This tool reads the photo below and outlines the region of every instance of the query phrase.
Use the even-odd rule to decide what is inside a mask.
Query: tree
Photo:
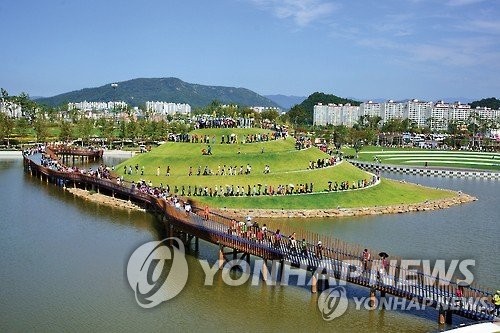
[[[18,135],[23,137],[27,135],[30,128],[30,127],[29,123],[27,119],[23,117],[16,119],[15,129]]]
[[[7,139],[7,146],[10,147],[10,137],[12,134],[14,127],[14,121],[12,118],[2,113],[2,115],[4,115],[4,119],[0,120],[2,124],[2,128],[3,136],[4,137]]]
[[[308,123],[308,118],[309,116],[306,110],[302,107],[298,105],[294,105],[287,114],[288,119],[289,123],[296,127],[300,125],[307,125]]]
[[[92,120],[88,118],[84,117],[83,117],[77,121],[76,126],[76,131],[78,135],[78,136],[82,138],[82,146],[84,141],[88,143],[90,138],[92,134],[92,131],[94,127],[94,124]]]
[[[416,122],[408,118],[406,118],[402,120],[402,127],[403,131],[408,132],[414,132],[416,131],[418,127]]]
[[[356,127],[358,129],[366,128],[369,129],[378,129],[378,125],[382,119],[380,116],[376,116],[364,115],[359,117],[358,122],[352,127]]]
[[[335,147],[339,150],[343,144],[346,143],[349,131],[349,129],[344,125],[338,125],[334,127],[333,132],[333,136]]]
[[[36,136],[36,141],[40,143],[45,142],[48,137],[49,133],[48,132],[48,122],[44,119],[43,115],[39,115],[34,119],[33,124]]]
[[[500,100],[495,98],[496,97],[492,97],[490,98],[486,98],[479,101],[475,101],[470,104],[472,109],[474,109],[477,107],[484,107],[489,108],[495,110],[500,109]]]
[[[59,139],[65,142],[66,142],[70,141],[73,137],[71,124],[67,121],[63,120],[62,119],[59,125],[60,131],[59,135]]]
[[[126,125],[127,129],[128,137],[134,142],[139,136],[140,138],[140,128],[138,125],[137,121],[132,120]]]
[[[362,149],[363,145],[363,144],[362,140],[356,140],[353,145],[354,150],[355,148],[356,155],[355,157],[356,159],[359,158],[359,154],[358,156],[360,150]]]
[[[403,120],[400,118],[392,118],[387,121],[383,124],[381,129],[383,132],[400,133],[404,132]]]
[[[128,130],[126,122],[123,120],[121,120],[119,126],[119,131],[118,135],[122,140],[128,138]]]
[[[275,122],[279,115],[278,111],[273,109],[269,109],[271,110],[264,110],[261,114],[262,119],[267,119],[272,122]]]
[[[110,149],[112,148],[112,142],[115,136],[114,135],[115,126],[114,121],[115,120],[102,118],[105,121],[102,121],[101,130],[101,137],[107,138],[106,139],[109,145]]]

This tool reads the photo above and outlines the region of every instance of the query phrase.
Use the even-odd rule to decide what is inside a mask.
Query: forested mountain
[[[261,106],[278,107],[276,103],[248,89],[231,87],[215,86],[211,86],[187,83],[177,78],[139,78],[121,82],[114,84],[109,84],[93,88],[87,88],[50,97],[37,99],[37,102],[51,106],[56,106],[70,102],[93,101],[124,101],[133,106],[143,106],[146,101],[160,101],[180,103],[187,103],[194,107],[199,107],[207,105],[214,100],[216,100],[224,104],[236,104],[240,106]]]
[[[295,124],[304,124],[302,125],[312,124],[313,122],[314,105],[317,105],[318,103],[327,104],[331,103],[336,104],[345,104],[349,103],[355,106],[359,106],[361,102],[350,99],[339,97],[335,95],[331,94],[327,94],[319,92],[314,92],[316,93],[311,94],[308,98],[301,103],[292,107],[288,113],[290,121]]]
[[[485,107],[497,110],[500,109],[500,100],[494,97],[490,97],[492,98],[487,98],[479,100],[480,101],[475,101],[471,103],[471,108],[481,107]]]

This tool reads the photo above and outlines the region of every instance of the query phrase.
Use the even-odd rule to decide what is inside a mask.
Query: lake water
[[[311,294],[307,287],[266,285],[231,287],[224,284],[218,273],[213,286],[203,286],[204,274],[197,259],[205,259],[212,263],[217,259],[218,247],[200,241],[200,252],[188,254],[189,276],[187,285],[177,297],[152,309],[138,307],[126,277],[126,266],[130,255],[138,246],[148,241],[162,239],[164,233],[160,222],[148,213],[130,212],[83,201],[57,187],[23,173],[21,159],[0,159],[1,208],[0,231],[0,332],[47,331],[143,331],[147,332],[212,331],[244,332],[251,331],[415,332],[425,332],[439,330],[436,310],[415,311],[357,310],[351,300],[346,314],[329,322],[323,320],[317,306],[317,294]],[[498,245],[500,206],[498,181],[419,177],[391,174],[390,176],[437,187],[458,189],[478,197],[477,202],[449,209],[431,212],[358,218],[302,220],[286,219],[288,223],[402,256],[417,259],[476,259],[474,271],[477,283],[495,290],[500,284],[497,273],[500,267],[497,255]],[[367,297],[367,289],[347,286],[348,297]],[[455,317],[454,323],[464,322]]]

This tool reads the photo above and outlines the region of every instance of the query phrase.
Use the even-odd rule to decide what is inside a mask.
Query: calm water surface
[[[131,212],[82,201],[54,186],[23,174],[21,159],[2,159],[0,163],[0,229],[0,332],[47,331],[139,331],[152,332],[227,331],[232,332],[267,331],[404,332],[425,332],[439,330],[435,310],[405,312],[397,311],[356,311],[352,301],[346,314],[330,322],[323,321],[317,307],[317,295],[312,295],[306,287],[252,286],[228,287],[217,274],[213,286],[203,286],[204,274],[198,262],[200,258],[214,262],[217,258],[217,247],[201,241],[199,254],[188,254],[189,276],[187,287],[177,297],[152,309],[143,309],[138,306],[125,276],[126,264],[131,253],[140,245],[148,241],[161,239],[164,235],[161,224],[148,213]],[[475,274],[480,283],[494,289],[500,284],[496,273],[500,267],[494,252],[498,252],[499,216],[498,182],[488,181],[409,177],[408,180],[440,187],[459,189],[477,196],[478,202],[437,212],[351,219],[287,220],[288,223],[407,257],[422,258],[472,258],[477,260]],[[367,296],[367,289],[348,286],[348,296]]]

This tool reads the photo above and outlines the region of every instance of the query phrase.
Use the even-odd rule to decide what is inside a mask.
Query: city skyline
[[[244,87],[263,95],[277,94],[307,96],[316,91],[364,100],[375,99],[410,99],[433,100],[461,98],[465,101],[498,96],[500,67],[500,24],[497,19],[500,10],[493,0],[450,0],[437,3],[426,0],[391,0],[378,3],[363,1],[352,3],[318,0],[250,0],[199,2],[194,1],[170,2],[153,1],[149,3],[108,1],[104,2],[90,1],[83,3],[64,2],[45,4],[33,1],[8,1],[0,4],[0,27],[4,33],[2,44],[9,46],[0,55],[0,86],[13,95],[26,92],[31,96],[52,96],[67,92],[140,77],[177,77],[186,82],[208,85]]]

